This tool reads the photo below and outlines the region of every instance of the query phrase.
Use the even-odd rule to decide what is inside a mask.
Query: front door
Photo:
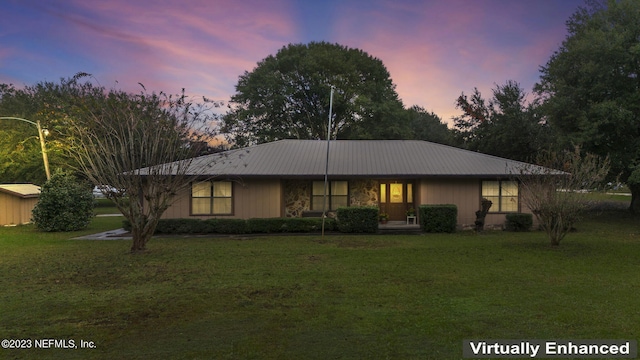
[[[389,214],[389,221],[406,221],[406,213],[409,208],[413,207],[413,184],[410,182],[400,181],[381,181],[380,184],[379,203],[380,211]]]

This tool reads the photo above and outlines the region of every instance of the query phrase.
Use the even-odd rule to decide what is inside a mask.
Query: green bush
[[[154,234],[199,234],[214,233],[213,225],[200,219],[179,218],[177,219],[160,219],[157,225]],[[129,220],[125,219],[123,221],[123,229],[126,231],[131,231],[131,224]]]
[[[88,226],[94,215],[94,198],[92,192],[92,187],[90,184],[81,182],[72,175],[67,173],[55,173],[42,187],[39,199],[32,211],[32,219],[37,229],[48,232],[67,231],[74,231],[84,229]]]
[[[154,234],[188,234],[213,233],[212,228],[210,225],[199,219],[180,218],[178,219],[160,219],[157,225]],[[131,224],[129,220],[125,219],[123,221],[123,229],[126,231],[131,231]]]
[[[351,233],[374,233],[378,231],[379,211],[378,207],[366,206],[360,207],[342,207],[337,209],[337,227],[340,232]]]
[[[204,219],[181,218],[179,219],[161,219],[156,228],[155,234],[237,234],[260,233],[300,233],[317,232],[321,231],[322,225],[322,218],[254,218],[246,220],[240,219]],[[325,221],[325,231],[335,231],[337,227],[335,219],[327,218]],[[123,228],[127,231],[131,231],[131,223],[127,220],[123,220]]]
[[[247,232],[258,233],[277,233],[282,232],[287,228],[285,224],[285,218],[253,218],[246,220],[247,226]]]
[[[155,233],[158,234],[204,234],[213,232],[213,227],[211,224],[199,219],[181,218],[183,219],[163,219],[158,222]]]
[[[287,218],[286,220],[287,232],[317,232],[321,231],[322,227],[322,218]],[[325,218],[325,231],[335,231],[337,228],[337,223],[335,219],[331,218]]]
[[[247,220],[248,231],[252,233],[304,233],[321,231],[322,227],[322,218],[255,218]],[[329,218],[325,219],[325,231],[334,231],[336,227],[336,220]]]
[[[530,231],[533,225],[533,215],[528,213],[511,213],[506,215],[505,230],[509,231],[518,232],[523,232]]]
[[[247,225],[247,221],[243,219],[223,218],[217,218],[215,219],[208,219],[203,221],[213,228],[213,232],[221,234],[245,234],[250,232]]]
[[[131,222],[127,219],[123,219],[122,223],[122,227],[124,231],[130,232],[132,228],[131,226]]]
[[[420,222],[422,227],[425,232],[439,233],[441,232],[452,233],[456,231],[457,221],[457,205],[443,204],[441,205],[423,205],[419,206],[420,218]]]

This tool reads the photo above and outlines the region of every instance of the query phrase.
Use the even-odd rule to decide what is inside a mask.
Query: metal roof
[[[12,195],[17,196],[24,198],[35,197],[39,196],[40,192],[40,187],[36,185],[30,184],[0,184],[0,192],[4,192]]]
[[[459,177],[503,177],[516,174],[525,168],[531,174],[542,168],[521,162],[425,141],[413,140],[332,140],[330,143],[329,176],[360,177],[415,177],[436,176]],[[250,177],[256,176],[275,177],[316,177],[325,175],[327,140],[282,140],[194,158],[187,175],[204,175]]]

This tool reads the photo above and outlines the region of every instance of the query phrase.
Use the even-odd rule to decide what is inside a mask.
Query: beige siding
[[[480,198],[480,187],[479,182],[476,178],[471,180],[465,179],[447,179],[443,180],[435,179],[425,179],[420,182],[419,201],[420,205],[429,204],[455,204],[458,208],[458,225],[473,224],[475,220],[475,211],[479,210]]]
[[[269,218],[282,216],[282,202],[281,183],[279,179],[271,180],[255,180],[234,184],[234,217],[241,218]]]
[[[162,218],[188,218],[190,215],[190,198],[191,188],[184,190],[175,197],[172,205],[163,213]]]
[[[458,226],[473,226],[475,219],[475,212],[480,209],[481,188],[479,179],[424,179],[417,181],[414,189],[417,205],[428,204],[455,204],[458,208]],[[282,185],[281,181],[277,179],[271,180],[248,180],[241,182],[233,182],[233,203],[234,211],[233,215],[218,217],[231,218],[261,218],[280,217],[284,216]],[[163,218],[209,218],[215,216],[190,216],[190,188],[176,197],[175,203],[164,213]],[[505,213],[494,214],[490,213],[485,220],[487,225],[503,225],[505,220]],[[531,212],[521,204],[521,211]]]
[[[531,209],[525,205],[522,201],[523,195],[522,197],[522,192],[520,195],[520,211],[523,213],[532,213]],[[533,229],[535,229],[539,227],[539,222],[535,215],[532,216],[533,220]],[[520,191],[525,191],[521,185],[519,192]]]
[[[419,204],[455,204],[458,208],[458,225],[463,227],[466,226],[473,226],[476,218],[475,212],[480,210],[481,192],[480,179],[424,179],[420,181],[418,193]],[[485,219],[485,225],[503,225],[505,221],[505,213],[488,213]],[[528,209],[521,204],[521,212],[530,212]]]
[[[31,222],[31,211],[39,199],[36,197],[23,198],[6,193],[0,192],[0,225],[10,225],[25,224]]]
[[[282,201],[281,186],[279,178],[272,180],[249,180],[233,183],[233,215],[223,216],[217,217],[232,218],[259,218],[282,217]],[[190,189],[187,189],[176,197],[174,204],[163,214],[163,218],[210,218],[216,216],[194,216],[190,215]]]

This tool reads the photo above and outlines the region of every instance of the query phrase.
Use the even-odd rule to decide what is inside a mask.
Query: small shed
[[[36,204],[40,193],[40,187],[32,184],[0,184],[0,226],[24,224],[31,222],[32,211]]]

